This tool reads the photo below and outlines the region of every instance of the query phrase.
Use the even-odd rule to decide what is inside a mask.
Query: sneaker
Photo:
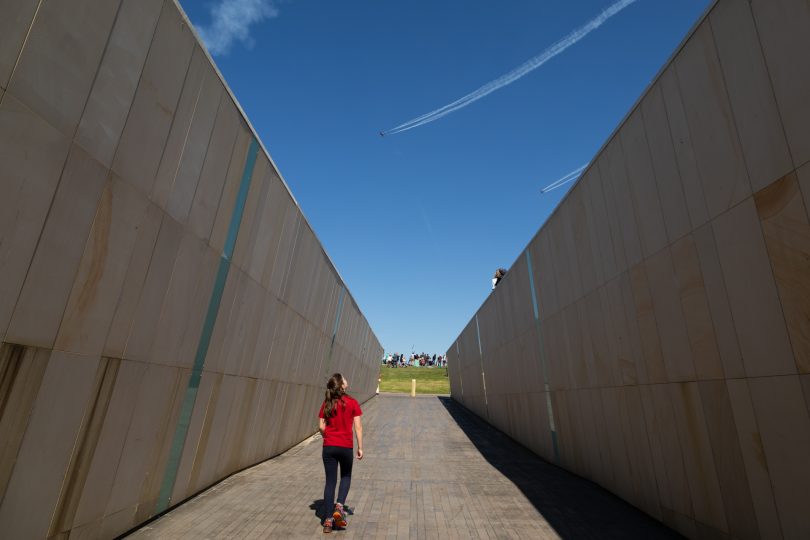
[[[345,509],[341,503],[337,503],[333,514],[333,518],[335,526],[343,528],[347,526],[346,515]]]
[[[323,525],[323,533],[331,533],[333,529],[333,520],[332,518],[328,518],[324,520]]]

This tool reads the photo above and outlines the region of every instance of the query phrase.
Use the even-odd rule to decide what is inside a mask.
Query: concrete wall
[[[0,0],[0,397],[0,538],[112,538],[233,472],[284,451],[313,432],[327,372],[342,371],[352,382],[352,393],[361,401],[373,396],[382,349],[279,174],[174,0],[89,0],[53,1]]]
[[[512,269],[448,350],[452,397],[541,456],[598,483],[690,538],[810,538],[810,223],[810,4],[805,0],[719,0],[710,9],[596,157],[590,167],[514,263]]]

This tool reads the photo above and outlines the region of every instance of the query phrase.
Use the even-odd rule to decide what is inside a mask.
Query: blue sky
[[[507,2],[476,0],[349,1],[283,0],[180,0],[192,22],[202,30],[217,63],[386,351],[444,353],[490,292],[490,279],[496,268],[510,266],[571,186],[540,195],[540,189],[591,159],[709,4],[709,0],[638,0],[557,57],[512,84],[430,124],[382,138],[377,133],[445,105],[519,66],[611,6],[612,0],[518,0]]]

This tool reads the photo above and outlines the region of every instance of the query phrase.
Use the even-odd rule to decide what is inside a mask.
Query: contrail
[[[638,0],[619,0],[605,10],[599,15],[534,57],[515,69],[451,103],[432,111],[412,119],[386,131],[381,131],[381,135],[395,134],[415,128],[438,119],[470,104],[503,87],[508,85],[541,66],[573,45],[598,28],[610,18]]]
[[[553,182],[541,190],[541,194],[543,194],[560,187],[578,178],[590,164],[586,164],[570,172],[564,176],[554,182]]]

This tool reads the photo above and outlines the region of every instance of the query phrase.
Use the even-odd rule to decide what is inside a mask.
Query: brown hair
[[[337,402],[346,394],[343,387],[344,383],[344,377],[339,373],[334,373],[327,382],[327,388],[325,393],[324,408],[324,418],[327,424],[329,423],[329,419],[334,416],[336,411],[335,409]],[[342,404],[345,408],[345,403]]]

